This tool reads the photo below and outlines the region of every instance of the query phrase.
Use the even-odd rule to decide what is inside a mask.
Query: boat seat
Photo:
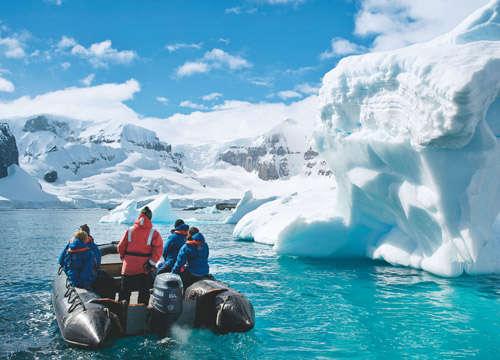
[[[100,269],[104,271],[112,277],[120,277],[121,274],[122,262],[119,256],[119,254],[109,254],[102,256]]]

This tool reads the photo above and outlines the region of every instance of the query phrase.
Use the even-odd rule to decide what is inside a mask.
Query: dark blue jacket
[[[193,235],[192,239],[186,242],[181,248],[174,266],[172,272],[179,274],[183,265],[187,264],[187,270],[192,274],[196,276],[204,276],[209,274],[209,267],[208,262],[209,252],[209,248],[202,234],[198,233]]]
[[[183,231],[187,231],[190,227],[188,225],[184,225],[172,231],[172,234],[168,237],[164,244],[163,251],[163,262],[158,265],[158,271],[162,271],[163,269],[167,268],[167,272],[171,270],[175,263],[181,247],[185,244],[186,236],[176,232],[176,230]]]
[[[67,245],[61,253],[58,260],[60,266],[62,266],[72,286],[83,288],[90,289],[96,278],[97,274],[97,260],[95,255],[95,251],[93,251],[90,244],[83,243],[81,240],[75,238]]]

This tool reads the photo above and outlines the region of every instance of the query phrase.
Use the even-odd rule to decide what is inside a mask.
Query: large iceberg
[[[419,268],[444,276],[456,276],[465,272],[470,274],[500,272],[500,240],[494,224],[500,210],[500,96],[500,1],[496,0],[475,12],[451,32],[427,43],[413,45],[402,49],[345,58],[324,77],[320,95],[322,120],[315,135],[317,147],[336,177],[336,190],[317,189],[269,202],[243,217],[235,229],[235,235],[273,244],[278,252],[306,256],[365,256],[382,259],[394,264]]]

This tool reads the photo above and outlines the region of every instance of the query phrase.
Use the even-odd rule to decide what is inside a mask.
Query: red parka
[[[146,215],[141,214],[132,227],[127,230],[120,241],[117,248],[123,263],[121,271],[122,275],[135,275],[147,273],[147,262],[154,266],[160,259],[162,255],[163,245],[163,241],[159,232],[153,229],[151,221]]]

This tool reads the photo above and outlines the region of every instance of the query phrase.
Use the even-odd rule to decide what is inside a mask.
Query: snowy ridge
[[[317,147],[336,177],[336,190],[313,188],[265,204],[242,218],[235,228],[235,235],[273,244],[278,252],[306,256],[365,256],[384,259],[394,264],[416,267],[444,276],[454,276],[464,273],[500,272],[500,237],[493,230],[493,224],[500,210],[500,146],[498,142],[500,71],[500,46],[499,17],[500,1],[496,0],[474,13],[452,32],[429,42],[393,51],[348,57],[326,75],[320,93],[322,122],[315,135]]]

